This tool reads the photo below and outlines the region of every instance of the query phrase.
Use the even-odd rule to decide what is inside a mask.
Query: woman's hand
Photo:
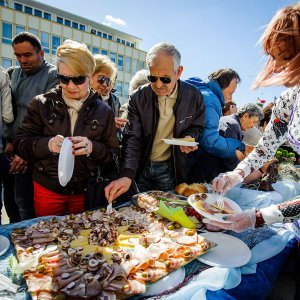
[[[48,143],[48,147],[51,152],[54,153],[60,153],[61,148],[64,138],[62,135],[56,135],[56,136],[51,138]]]
[[[256,213],[255,208],[251,208],[253,209],[246,210],[235,214],[229,214],[224,216],[223,219],[227,221],[230,221],[232,223],[223,223],[208,219],[203,219],[204,223],[219,227],[219,228],[227,230],[232,230],[236,232],[242,232],[246,230],[251,228],[255,228],[256,218]]]
[[[69,138],[73,145],[72,147],[73,149],[73,155],[76,156],[81,155],[85,155],[89,156],[92,152],[93,145],[91,141],[86,137],[76,136],[72,137],[69,137]]]
[[[239,183],[243,182],[243,176],[242,178],[243,171],[239,170],[235,170],[228,172],[219,174],[216,178],[215,177],[212,183],[214,191],[219,193],[223,194],[232,188]]]

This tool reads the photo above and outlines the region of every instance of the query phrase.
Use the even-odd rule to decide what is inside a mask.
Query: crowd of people
[[[300,98],[299,93],[300,44],[299,40],[300,4],[279,10],[269,24],[263,36],[263,48],[269,60],[255,82],[255,87],[280,84],[290,88],[272,105],[263,110],[258,104],[249,103],[239,107],[232,99],[241,79],[238,73],[230,68],[221,68],[208,75],[206,81],[193,76],[184,82],[181,78],[183,71],[180,52],[174,45],[163,42],[154,45],[147,53],[146,59],[147,69],[138,71],[130,82],[128,102],[122,106],[114,91],[118,71],[116,65],[105,55],[92,55],[86,45],[72,40],[67,40],[57,49],[55,66],[45,61],[43,49],[39,38],[28,32],[21,32],[13,38],[12,47],[20,66],[0,71],[1,96],[0,117],[1,189],[4,188],[3,201],[11,223],[39,216],[60,215],[84,212],[90,179],[96,177],[100,169],[108,169],[117,161],[117,178],[112,178],[102,194],[108,204],[129,191],[134,184],[139,192],[154,190],[171,191],[179,183],[212,182],[215,191],[223,193],[243,181],[248,182],[262,175],[272,160],[278,147],[287,140],[296,153],[300,153]],[[230,225],[206,220],[206,222],[224,228],[239,231],[277,221],[285,221],[299,217],[300,199],[283,205],[259,210],[254,209],[225,217],[234,221]],[[73,175],[66,186],[61,186],[58,177],[58,161],[64,138],[71,140],[75,162]],[[162,140],[173,138],[191,139],[198,142],[198,146],[172,146]]]

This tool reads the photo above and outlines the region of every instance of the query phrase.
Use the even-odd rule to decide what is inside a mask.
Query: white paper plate
[[[178,269],[167,275],[156,282],[151,284],[147,287],[146,292],[141,295],[148,296],[152,296],[160,294],[165,291],[167,290],[175,287],[184,281],[185,277],[185,269],[186,268],[182,267]]]
[[[190,142],[181,140],[173,139],[162,139],[166,144],[173,145],[184,146],[193,147],[198,145],[200,143],[194,142]]]
[[[206,218],[216,221],[224,223],[231,223],[233,222],[223,220],[223,218],[224,214],[212,214],[204,211],[200,209],[195,205],[193,204],[198,200],[195,200],[195,195],[198,195],[196,194],[192,195],[188,198],[188,203],[200,214]],[[228,204],[231,208],[232,210],[236,212],[240,212],[242,211],[240,207],[239,207],[237,203],[223,196],[223,198],[224,202]],[[206,193],[207,197],[205,201],[210,204],[216,202],[220,195],[216,194]]]
[[[58,175],[59,181],[62,186],[66,186],[67,184],[70,180],[73,174],[74,166],[74,156],[72,153],[72,142],[67,138],[65,138],[62,144],[61,150],[59,155],[58,168]]]
[[[0,256],[2,255],[9,249],[10,243],[7,237],[0,235]]]
[[[208,265],[212,266],[223,267],[227,267],[231,268],[243,266],[249,262],[251,258],[251,252],[248,246],[242,241],[235,237],[220,232],[216,233],[210,232],[199,234],[203,237],[217,244],[217,246],[211,249],[204,254],[198,257],[197,259],[202,262]]]

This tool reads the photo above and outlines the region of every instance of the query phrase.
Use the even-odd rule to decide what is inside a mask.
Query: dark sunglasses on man
[[[97,80],[98,83],[102,85],[105,83],[107,86],[110,86],[113,82],[110,78],[103,75],[100,75]]]
[[[152,75],[148,75],[147,77],[150,82],[153,83],[157,81],[159,78],[161,82],[165,84],[167,84],[171,83],[171,78],[163,76],[161,77]]]
[[[69,84],[70,80],[76,85],[80,85],[86,82],[86,76],[66,76],[61,74],[57,74],[57,76],[61,83],[66,85]]]

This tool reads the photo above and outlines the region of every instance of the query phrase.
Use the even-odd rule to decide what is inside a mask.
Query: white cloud
[[[123,20],[119,18],[116,18],[110,15],[106,15],[105,17],[105,21],[102,23],[108,26],[111,26],[112,24],[113,23],[117,25],[124,26],[126,25],[126,22]]]

